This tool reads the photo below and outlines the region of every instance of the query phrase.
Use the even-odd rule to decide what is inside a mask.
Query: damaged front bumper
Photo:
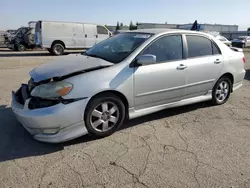
[[[60,103],[56,104],[52,104],[52,106],[33,109],[30,108],[30,104],[33,99],[25,92],[27,85],[23,85],[16,93],[12,91],[12,102],[11,106],[14,113],[19,122],[25,127],[30,134],[32,134],[34,138],[40,141],[52,143],[58,143],[67,141],[79,137],[88,133],[84,123],[84,113],[86,105],[87,105],[88,99],[79,100],[65,105],[66,104]]]

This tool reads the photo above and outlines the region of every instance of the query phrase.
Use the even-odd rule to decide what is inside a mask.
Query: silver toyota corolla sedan
[[[32,134],[34,138],[40,141],[55,143],[67,141],[89,133],[96,137],[103,137],[114,133],[123,123],[125,118],[131,119],[146,115],[160,110],[209,100],[216,105],[220,105],[226,102],[232,92],[242,86],[242,82],[245,74],[244,66],[245,58],[241,49],[227,47],[221,41],[206,33],[181,30],[139,30],[118,34],[96,45],[82,54],[65,56],[36,68],[30,72],[30,79],[28,84],[23,84],[17,91],[12,93],[12,109],[17,118],[26,129]]]

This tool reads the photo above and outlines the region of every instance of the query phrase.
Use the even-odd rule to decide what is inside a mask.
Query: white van
[[[109,37],[112,33],[105,27],[100,25],[83,23],[64,22],[44,21],[38,21],[36,25],[35,32],[35,37],[36,45],[41,46],[39,47],[45,48],[51,53],[55,55],[62,55],[65,49],[85,49],[90,48],[97,43]]]

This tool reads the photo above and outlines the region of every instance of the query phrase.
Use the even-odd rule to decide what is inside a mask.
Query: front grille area
[[[57,100],[43,99],[35,97],[32,97],[32,98],[29,103],[28,107],[30,108],[28,109],[33,109],[44,108],[48,107],[53,106],[60,103],[60,102],[61,101]]]
[[[23,105],[24,105],[25,102],[29,97],[30,96],[28,90],[28,86],[26,84],[22,84],[22,85],[15,94],[15,95],[17,102]]]

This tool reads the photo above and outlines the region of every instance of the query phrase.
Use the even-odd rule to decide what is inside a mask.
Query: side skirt
[[[179,101],[171,103],[164,104],[147,108],[138,110],[135,110],[135,108],[129,108],[129,119],[133,119],[138,117],[150,114],[165,109],[182,106],[205,101],[208,101],[212,99],[212,91],[207,91],[209,92],[205,95],[200,96],[187,99],[186,99]]]

